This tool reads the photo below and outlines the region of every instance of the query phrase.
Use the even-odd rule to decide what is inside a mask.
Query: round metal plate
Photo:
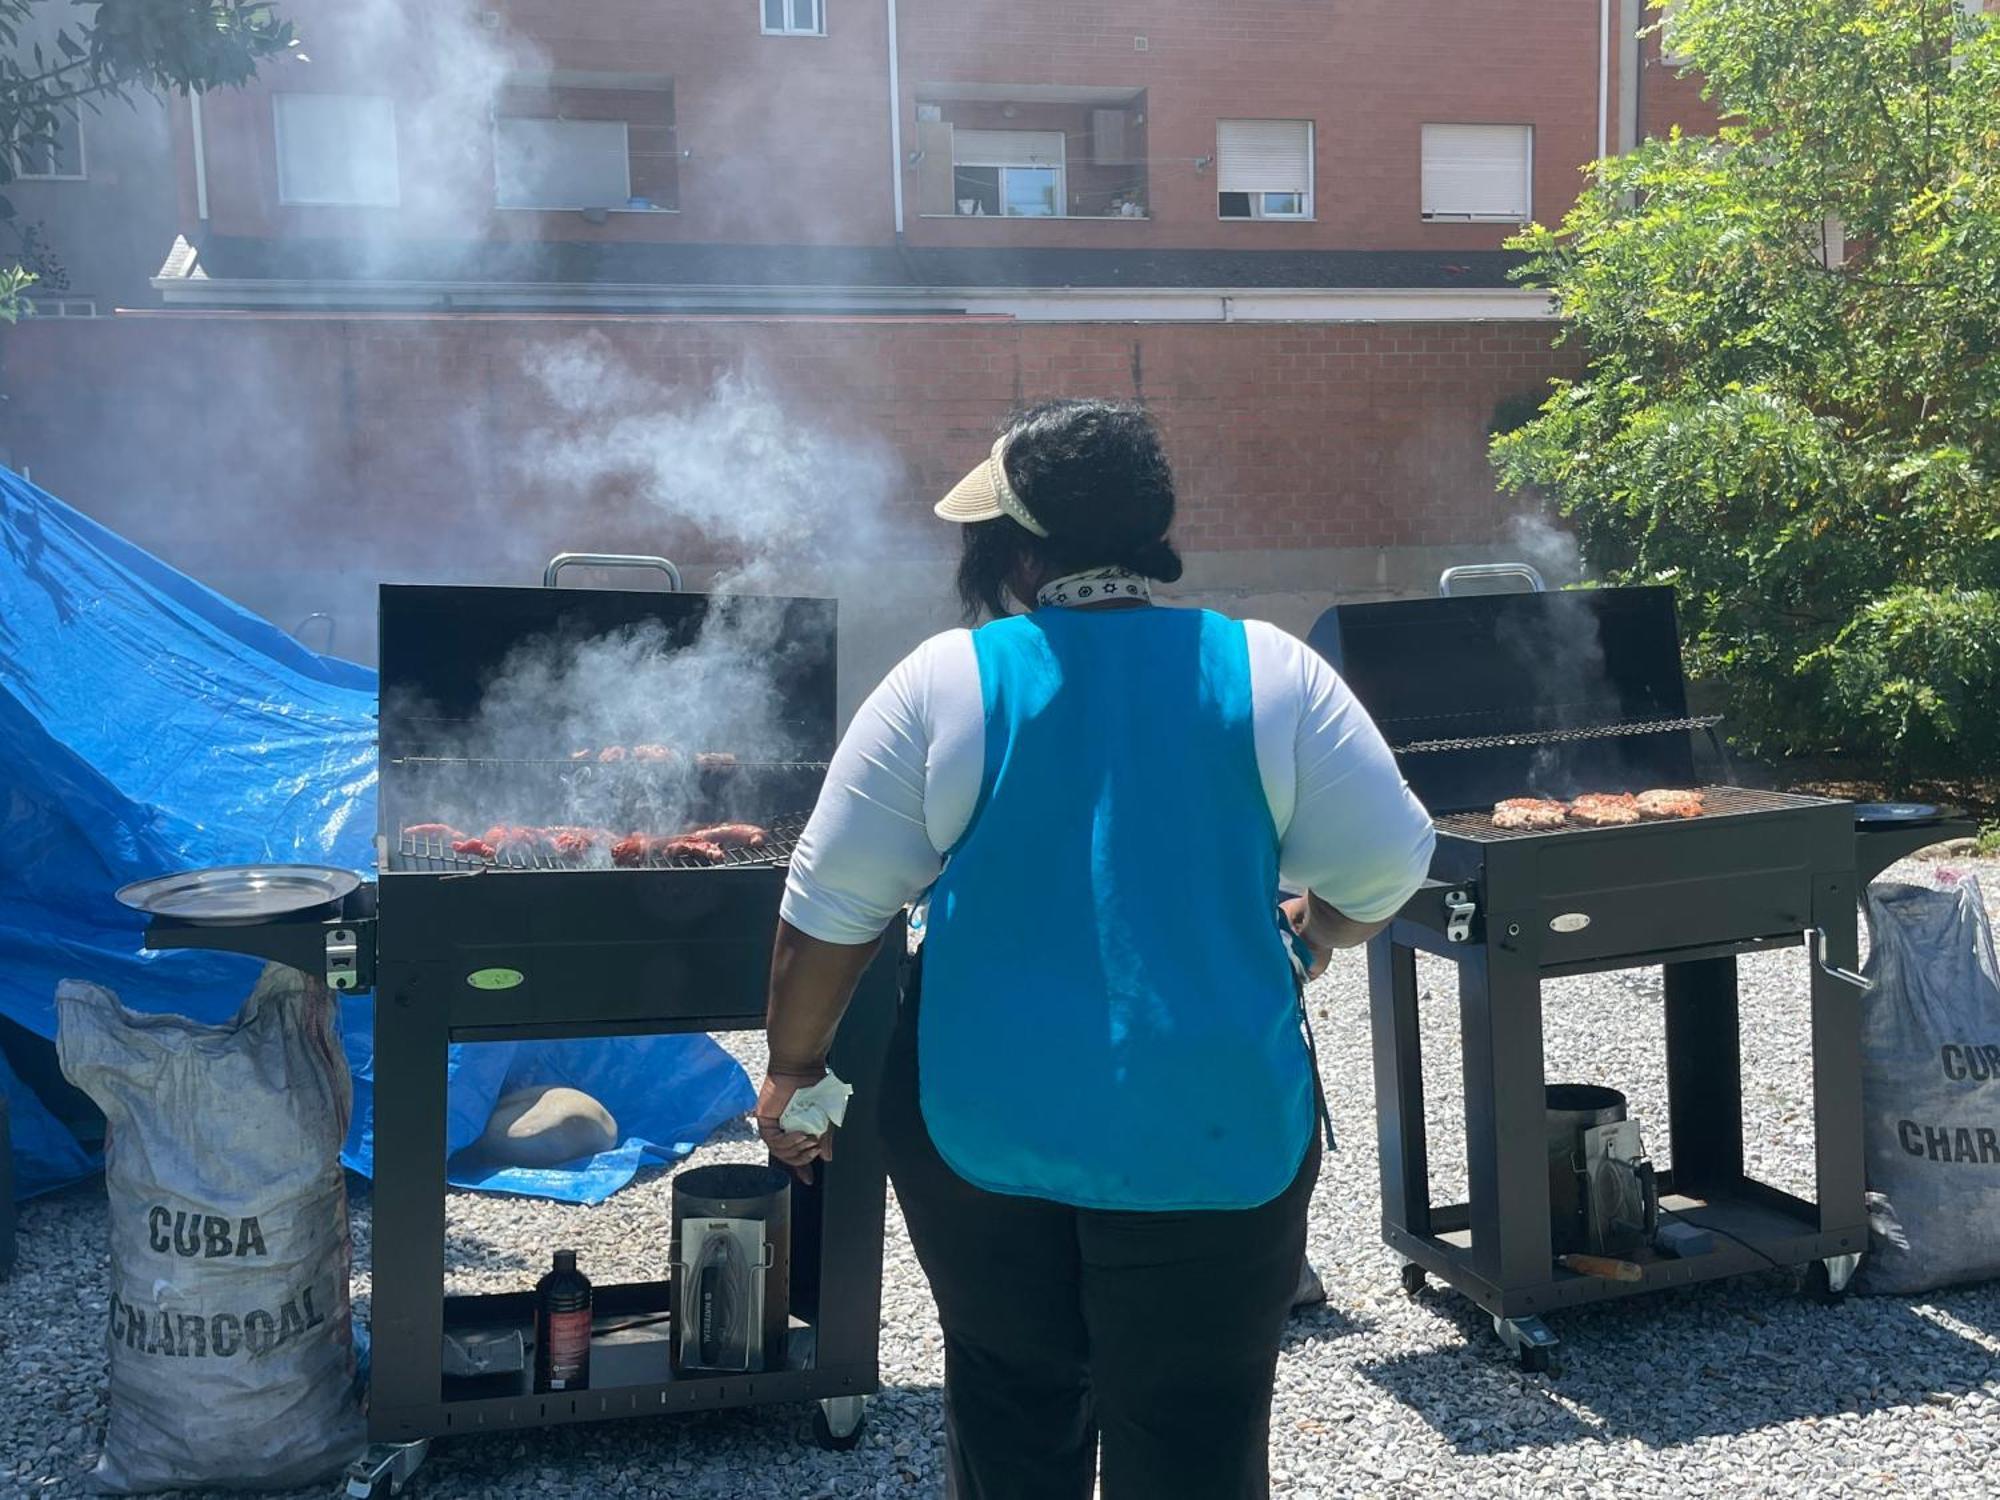
[[[254,865],[221,867],[176,873],[131,884],[115,893],[122,904],[152,916],[171,918],[201,925],[247,925],[336,903],[358,888],[361,879],[350,871],[318,865]]]
[[[1857,804],[1853,812],[1858,825],[1896,824],[1908,825],[1939,821],[1943,815],[1938,805],[1895,802],[1885,803]]]

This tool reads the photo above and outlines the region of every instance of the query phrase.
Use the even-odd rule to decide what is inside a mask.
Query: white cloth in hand
[[[795,1093],[781,1114],[779,1124],[782,1130],[816,1136],[824,1135],[830,1127],[842,1124],[853,1088],[830,1071],[820,1081]]]

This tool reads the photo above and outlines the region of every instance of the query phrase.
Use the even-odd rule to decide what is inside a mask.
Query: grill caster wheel
[[[1414,1262],[1405,1262],[1400,1269],[1400,1278],[1402,1287],[1406,1294],[1414,1298],[1423,1292],[1428,1285],[1427,1274],[1424,1267]]]
[[[1505,1319],[1495,1316],[1493,1323],[1496,1332],[1524,1372],[1545,1374],[1553,1377],[1561,1373],[1562,1367],[1559,1354],[1559,1341],[1539,1317],[1530,1316],[1514,1319]]]
[[[1822,1306],[1837,1306],[1845,1301],[1859,1258],[1857,1254],[1810,1262],[1805,1268],[1801,1281],[1801,1292],[1807,1300]]]
[[[1560,1360],[1554,1350],[1540,1346],[1529,1346],[1520,1350],[1517,1357],[1519,1366],[1523,1372],[1533,1374],[1558,1375],[1561,1370]]]
[[[859,1446],[866,1429],[866,1415],[864,1397],[844,1397],[821,1401],[815,1408],[813,1418],[813,1439],[818,1448],[830,1452],[852,1452]]]

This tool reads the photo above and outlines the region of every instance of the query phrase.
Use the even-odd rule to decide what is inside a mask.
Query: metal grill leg
[[[1459,969],[1466,1100],[1472,1258],[1476,1270],[1502,1292],[1544,1284],[1552,1277],[1552,1259],[1540,981],[1534,966],[1506,952],[1469,945]]]
[[[1417,1234],[1431,1233],[1427,1146],[1414,949],[1398,944],[1385,932],[1368,943],[1370,999],[1383,1213],[1386,1225]]]

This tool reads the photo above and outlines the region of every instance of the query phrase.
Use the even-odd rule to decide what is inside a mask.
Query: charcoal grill
[[[858,1442],[864,1398],[876,1389],[885,1181],[871,1110],[896,998],[897,932],[864,978],[833,1048],[833,1066],[857,1086],[838,1158],[794,1190],[790,1350],[783,1368],[750,1375],[674,1377],[669,1353],[669,1224],[657,1225],[657,1281],[597,1287],[599,1326],[620,1331],[594,1347],[589,1391],[537,1396],[528,1377],[470,1380],[445,1373],[443,1340],[461,1334],[532,1334],[532,1291],[445,1298],[446,1057],[449,1044],[761,1028],[771,947],[789,859],[817,793],[835,738],[836,616],[831,600],[755,600],[781,616],[770,664],[786,754],[760,760],[751,745],[691,743],[671,762],[580,763],[552,725],[546,743],[489,755],[467,740],[489,678],[522,642],[557,638],[589,640],[641,627],[662,632],[663,650],[691,647],[714,612],[746,601],[678,591],[384,585],[380,594],[381,692],[377,877],[339,904],[256,925],[220,927],[155,919],[149,946],[223,948],[294,964],[347,991],[375,990],[375,1132],[374,1230],[370,1453],[350,1478],[351,1495],[407,1480],[435,1436],[779,1402],[819,1402],[816,1437],[838,1449]],[[561,823],[581,784],[612,805],[670,803],[692,823],[748,820],[769,830],[763,847],[731,849],[721,864],[651,857],[636,869],[524,849],[477,859],[402,830],[488,798],[493,821]],[[705,768],[693,752],[752,752]]]
[[[1524,1366],[1548,1368],[1558,1343],[1542,1316],[1563,1307],[1771,1267],[1800,1267],[1823,1293],[1839,1293],[1865,1247],[1856,911],[1857,881],[1950,829],[1859,832],[1849,803],[1701,781],[1695,744],[1717,721],[1689,712],[1672,590],[1646,587],[1456,596],[1335,607],[1311,636],[1377,721],[1439,829],[1429,880],[1368,949],[1385,1240],[1405,1259],[1404,1284],[1414,1293],[1431,1274],[1478,1302]],[[1542,981],[1556,976],[1663,965],[1672,1170],[1659,1175],[1665,1221],[1705,1231],[1710,1250],[1688,1258],[1642,1250],[1638,1281],[1603,1280],[1557,1267],[1552,1250],[1542,1035]],[[1751,1177],[1745,1169],[1737,957],[1789,946],[1810,964],[1817,1197],[1810,1203]],[[1469,1197],[1462,1205],[1431,1202],[1418,1020],[1417,951],[1456,963],[1464,1065]],[[1504,797],[1701,788],[1706,810],[1698,818],[1525,833],[1495,827],[1491,807]]]

